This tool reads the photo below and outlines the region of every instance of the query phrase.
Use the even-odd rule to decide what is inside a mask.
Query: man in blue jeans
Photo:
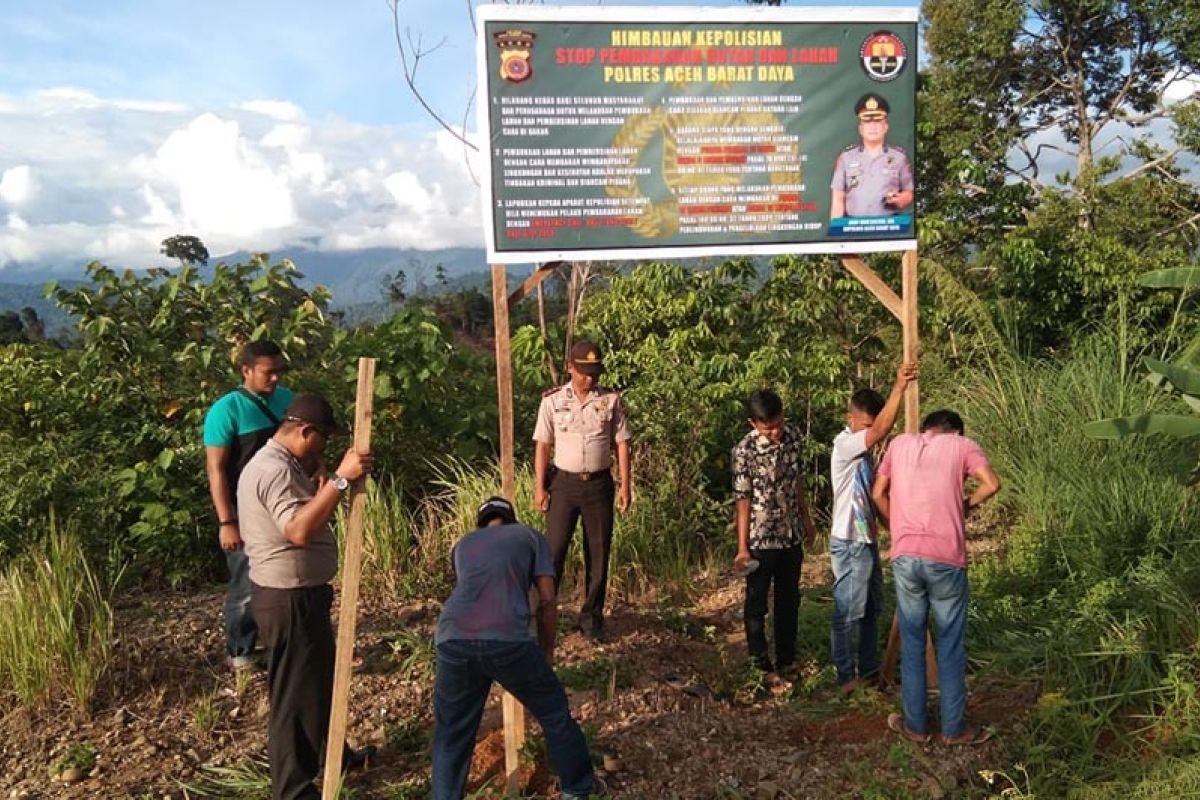
[[[558,774],[564,800],[585,800],[595,791],[592,764],[585,737],[570,713],[566,694],[551,667],[557,623],[554,563],[546,537],[517,523],[513,506],[504,498],[491,497],[478,508],[476,529],[457,542],[451,556],[457,583],[439,618],[436,635],[435,720],[432,787],[434,800],[462,800],[483,709],[493,682],[498,682],[538,719],[546,739],[548,752]],[[529,589],[536,586],[539,603],[537,611],[538,643],[530,635]]]
[[[874,472],[872,449],[889,434],[895,422],[907,385],[918,376],[916,365],[907,363],[901,366],[887,401],[875,389],[861,388],[851,396],[847,412],[847,427],[834,439],[831,460],[831,485],[833,496],[830,547],[834,602],[831,637],[831,658],[836,668],[838,685],[848,692],[875,679],[879,669],[877,624],[883,605],[883,582],[878,549],[876,516],[871,494]]]
[[[892,441],[880,465],[872,493],[881,516],[888,520],[892,538],[891,554],[899,620],[901,648],[902,715],[890,715],[888,726],[912,741],[925,742],[931,738],[926,701],[925,650],[928,617],[931,609],[937,629],[937,661],[939,678],[941,738],[945,744],[980,744],[990,737],[988,730],[966,725],[965,648],[968,591],[965,528],[965,515],[1000,490],[999,480],[979,445],[965,436],[962,418],[952,410],[938,410],[925,417],[919,433],[901,435]],[[977,479],[978,487],[964,500],[963,489],[966,477]]]
[[[229,576],[224,605],[227,663],[234,670],[252,667],[258,629],[250,610],[251,590],[248,559],[244,551],[237,511],[236,492],[241,472],[255,454],[272,438],[293,398],[291,391],[278,384],[287,367],[279,344],[265,339],[246,343],[238,356],[243,384],[219,398],[208,411],[204,422],[203,437],[206,453],[206,468],[212,501],[219,523],[219,543],[225,555]]]

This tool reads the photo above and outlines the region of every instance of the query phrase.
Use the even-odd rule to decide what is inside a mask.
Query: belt
[[[601,478],[607,475],[611,476],[611,466],[601,470],[585,472],[573,472],[557,468],[558,472],[574,479],[584,482]]]

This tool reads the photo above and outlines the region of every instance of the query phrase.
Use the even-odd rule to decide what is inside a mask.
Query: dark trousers
[[[333,590],[331,586],[290,589],[268,588],[252,585],[251,607],[268,659],[268,686],[270,709],[268,752],[273,800],[320,800],[320,793],[313,783],[324,760],[331,706],[335,658],[335,641],[330,618]]]
[[[556,588],[562,577],[569,545],[578,520],[582,517],[584,537],[584,553],[586,596],[581,611],[581,622],[598,627],[602,626],[614,520],[613,504],[615,495],[615,485],[610,472],[594,473],[590,480],[583,480],[573,474],[558,469],[551,483],[549,508],[547,514],[547,535],[555,564]]]
[[[799,602],[799,588],[803,551],[799,544],[785,549],[751,550],[752,557],[759,562],[759,567],[747,577],[744,610],[744,623],[749,655],[756,665],[765,672],[776,671],[770,658],[765,633],[765,622],[768,606],[768,597],[773,583],[774,589],[774,637],[777,666],[782,669],[791,666],[795,659]]]
[[[433,745],[432,794],[434,800],[461,800],[464,796],[471,759],[482,714],[493,681],[498,682],[535,716],[542,727],[551,761],[560,778],[563,798],[587,799],[593,784],[593,771],[585,737],[570,713],[568,701],[562,686],[539,647],[533,641],[451,640],[438,644],[434,693],[435,729]]]

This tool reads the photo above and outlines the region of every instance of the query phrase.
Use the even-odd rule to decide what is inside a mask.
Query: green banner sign
[[[484,181],[484,216],[489,258],[494,263],[766,253],[822,252],[843,253],[915,248],[913,168],[917,39],[917,9],[599,7],[485,6],[479,10],[480,129],[488,134],[488,165]]]

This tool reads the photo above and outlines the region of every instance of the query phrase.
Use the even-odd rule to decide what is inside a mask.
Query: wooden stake
[[[348,700],[356,627],[357,606],[361,576],[365,506],[365,480],[359,480],[352,489],[350,499],[351,508],[347,523],[342,572],[342,583],[331,712],[328,733],[322,792],[322,800],[335,800],[341,783],[342,763],[348,713]],[[359,358],[353,445],[358,452],[369,452],[371,443],[371,426],[373,414],[373,397],[376,360],[372,358]]]
[[[515,504],[514,429],[509,312],[505,266],[494,263],[491,267],[492,280],[500,439],[500,459],[503,496]],[[518,790],[519,753],[524,744],[525,732],[524,709],[508,692],[504,692],[502,702],[505,749],[505,764],[506,786],[510,793]]]

